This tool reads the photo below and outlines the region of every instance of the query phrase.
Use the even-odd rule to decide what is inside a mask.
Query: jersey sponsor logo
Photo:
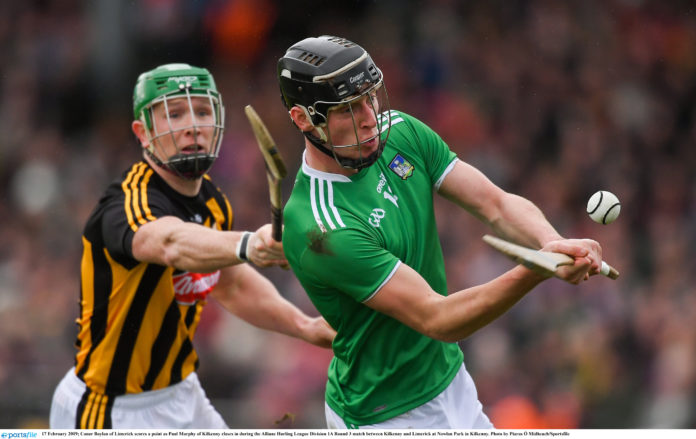
[[[384,198],[388,200],[394,204],[398,209],[398,196],[394,195],[391,189],[387,183],[386,178],[382,172],[380,172],[380,176],[378,184],[376,188],[376,191],[383,194]],[[387,190],[384,190],[385,186]]]
[[[381,221],[385,216],[385,210],[380,208],[374,208],[370,214],[369,222],[373,227],[378,228],[380,227],[380,223]]]
[[[220,271],[218,270],[212,273],[197,273],[185,272],[172,276],[174,291],[177,303],[184,305],[193,305],[198,301],[205,300],[208,295],[218,283],[220,275]]]
[[[389,168],[402,179],[405,180],[410,177],[413,173],[415,167],[403,157],[398,153],[393,159],[389,165]]]

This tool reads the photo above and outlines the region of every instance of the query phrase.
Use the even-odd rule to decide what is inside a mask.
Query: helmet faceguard
[[[211,167],[218,156],[224,129],[224,107],[211,74],[206,69],[194,67],[187,64],[167,64],[139,76],[134,92],[134,116],[144,124],[149,144],[145,151],[156,164],[186,179],[195,180],[205,174]],[[177,142],[177,134],[183,131],[193,132],[193,143],[184,145]],[[155,111],[163,111],[166,121],[164,129],[155,122]],[[174,154],[168,154],[163,144],[167,142],[171,143],[175,150]],[[181,120],[191,121],[184,125]],[[183,111],[188,117],[181,115]]]
[[[379,158],[389,135],[390,119],[389,103],[382,73],[376,66],[367,52],[358,45],[342,38],[326,36],[315,38],[308,38],[290,47],[278,63],[278,76],[283,102],[288,109],[297,106],[303,109],[319,134],[318,137],[308,132],[303,133],[310,143],[324,153],[334,158],[341,167],[357,170],[369,166]],[[360,151],[358,158],[352,159],[339,155],[339,151],[344,148],[355,147],[359,149],[361,144],[375,138],[360,141],[352,104],[366,96],[376,119],[379,139],[378,149],[367,157],[362,157]],[[334,145],[328,126],[329,111],[344,109],[350,109],[355,133],[355,143],[342,145]],[[385,136],[380,135],[386,130]]]

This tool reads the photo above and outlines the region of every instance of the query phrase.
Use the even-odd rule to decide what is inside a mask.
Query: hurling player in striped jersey
[[[284,248],[287,259],[313,303],[337,333],[333,346],[334,357],[329,367],[325,411],[329,428],[493,428],[482,409],[474,384],[463,363],[463,355],[456,342],[467,337],[508,310],[546,277],[519,265],[487,283],[448,294],[443,258],[433,207],[434,192],[459,205],[493,228],[496,233],[524,245],[569,254],[576,264],[559,269],[558,276],[574,285],[599,272],[602,249],[593,239],[563,239],[534,204],[523,198],[503,191],[480,172],[457,157],[436,133],[416,118],[390,108],[381,71],[362,47],[342,37],[325,36],[304,39],[290,47],[278,62],[278,78],[283,101],[295,126],[303,133],[305,146],[302,164],[285,210]]]
[[[234,230],[234,213],[228,200],[206,174],[218,155],[224,127],[224,108],[212,75],[205,69],[183,64],[167,64],[139,75],[134,92],[132,129],[142,146],[143,157],[109,185],[84,227],[76,361],[55,390],[50,415],[50,428],[169,428],[227,428],[225,421],[208,400],[195,373],[200,360],[192,343],[205,305],[211,296],[230,312],[255,326],[289,335],[323,347],[329,347],[335,334],[322,317],[310,318],[278,293],[274,285],[246,262],[262,267],[287,264],[280,243],[272,241],[269,224],[253,232]]]

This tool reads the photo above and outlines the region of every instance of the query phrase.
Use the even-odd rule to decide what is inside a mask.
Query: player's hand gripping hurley
[[[281,181],[287,174],[286,166],[267,128],[251,105],[245,106],[245,113],[254,132],[257,142],[265,161],[267,178],[269,187],[271,206],[271,213],[272,235],[274,240],[281,241],[282,237],[282,198]]]
[[[518,245],[490,235],[483,236],[484,241],[510,258],[528,268],[549,276],[554,276],[558,267],[565,265],[574,265],[574,259],[566,254],[536,250]],[[617,279],[619,276],[619,272],[604,261],[602,261],[600,273],[612,279]]]

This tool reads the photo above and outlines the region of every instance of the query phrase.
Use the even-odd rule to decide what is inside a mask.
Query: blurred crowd
[[[490,1],[422,0],[303,1],[245,0],[27,0],[0,4],[0,428],[45,427],[52,391],[72,362],[78,305],[82,226],[105,186],[141,154],[130,128],[132,88],[139,73],[167,62],[186,62],[211,68],[228,110],[222,154],[210,173],[233,203],[236,228],[253,230],[270,217],[263,163],[242,109],[251,103],[267,123],[294,174],[304,145],[281,105],[274,64],[288,46],[306,36],[336,34],[365,46],[385,74],[391,107],[418,116],[437,131],[460,158],[482,169],[497,185],[535,201],[564,236],[596,238],[603,246],[605,258],[622,273],[617,281],[596,277],[576,287],[552,279],[538,287],[502,318],[460,344],[487,413],[499,428],[696,428],[696,170],[696,7],[687,0],[496,0]],[[200,376],[208,395],[232,428],[323,428],[323,390],[331,352],[250,327],[209,304],[196,339],[201,361]],[[487,229],[459,209],[439,199],[436,205],[451,291],[486,282],[511,267],[512,263],[480,241]],[[584,211],[589,196],[600,188],[614,192],[623,203],[619,220],[606,227],[592,222]],[[263,269],[285,296],[311,314],[316,312],[290,271]],[[294,179],[283,182],[286,198]]]

